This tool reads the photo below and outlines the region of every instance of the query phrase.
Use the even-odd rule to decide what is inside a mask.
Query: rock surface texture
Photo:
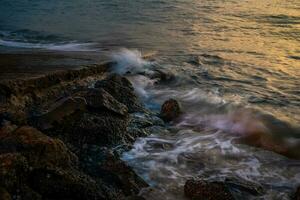
[[[184,190],[185,196],[192,200],[234,200],[233,196],[232,195],[228,189],[223,183],[215,182],[209,182],[201,180],[189,180],[185,183]]]
[[[81,80],[91,75],[93,71],[82,70],[78,72],[59,73],[58,76],[53,75],[28,81],[23,81],[23,86],[20,81],[0,85],[0,199],[8,200],[13,199],[31,200],[72,199],[85,199],[89,200],[106,199],[111,200],[144,199],[138,195],[141,189],[148,186],[146,182],[135,173],[125,162],[120,159],[119,153],[129,148],[132,143],[138,135],[133,134],[128,131],[131,120],[130,113],[145,110],[139,101],[130,82],[124,77],[117,75],[111,75],[104,79],[98,81],[95,88],[88,87],[89,80]],[[103,71],[97,68],[93,70],[97,73]]]
[[[177,101],[173,99],[170,99],[163,103],[163,104],[161,108],[161,117],[165,122],[169,122],[178,118],[181,113],[181,107],[178,101]]]

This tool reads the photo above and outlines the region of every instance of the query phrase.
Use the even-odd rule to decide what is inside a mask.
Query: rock
[[[143,106],[134,92],[134,89],[132,85],[128,79],[122,76],[116,74],[112,74],[112,75],[105,79],[97,82],[96,81],[95,88],[102,88],[112,95],[115,99],[127,106],[128,109],[130,113],[134,112],[138,112],[143,110]]]
[[[0,103],[2,104],[6,103],[9,98],[10,98],[11,94],[9,87],[8,87],[4,84],[0,84]]]
[[[156,113],[149,112],[145,112],[143,113],[134,113],[130,115],[130,117],[127,134],[131,136],[131,140],[136,141],[134,140],[138,137],[144,137],[151,134],[153,132],[149,131],[151,130],[155,127],[157,128],[161,127],[160,128],[164,127],[164,123],[163,120],[158,117]],[[156,129],[153,133],[157,133]]]
[[[126,131],[128,122],[128,118],[123,116],[113,114],[109,112],[104,111],[101,113],[79,113],[65,120],[63,124],[53,129],[51,134],[56,134],[64,140],[72,144],[78,148],[82,148],[86,144],[102,145],[106,146],[110,146],[122,143],[125,139]]]
[[[11,200],[12,199],[11,196],[5,188],[0,187],[0,199],[3,200]]]
[[[85,110],[86,106],[86,102],[85,99],[81,98],[74,98],[68,97],[70,98],[65,98],[57,102],[50,107],[49,111],[39,116],[37,116],[31,119],[33,125],[34,125],[42,130],[52,128],[54,123],[60,123],[68,116],[69,116],[79,110]]]
[[[90,89],[85,92],[82,92],[85,94],[78,94],[76,95],[80,95],[85,99],[90,110],[95,112],[96,111],[111,111],[117,114],[123,115],[123,116],[128,114],[128,108],[123,104],[118,101],[112,96],[102,88],[98,89]]]
[[[5,120],[2,123],[1,127],[0,125],[0,140],[4,138],[12,132],[17,128],[17,126],[8,121]]]
[[[184,190],[185,196],[193,200],[234,200],[234,198],[224,183],[218,182],[210,182],[202,180],[189,180],[185,182]]]
[[[175,81],[175,76],[174,74],[170,72],[165,69],[156,69],[156,71],[155,69],[151,75],[150,73],[150,78],[153,79],[158,79],[158,82],[161,83],[169,83],[173,81]]]
[[[141,189],[145,187],[148,187],[148,185],[145,181],[135,174],[135,172],[123,161],[115,154],[111,152],[107,152],[104,156],[104,159],[100,167],[103,172],[107,173],[115,180],[117,184],[119,184],[125,194],[125,195],[129,195],[138,194]]]
[[[249,193],[250,194],[255,196],[262,195],[263,195],[265,191],[264,190],[262,186],[260,184],[250,181],[236,177],[227,177],[226,179],[225,177],[224,183],[225,185],[234,190],[236,190]]]
[[[187,62],[189,63],[196,66],[202,66],[203,64],[200,59],[199,56],[194,56],[188,61]]]
[[[143,197],[139,196],[130,196],[125,199],[127,200],[147,200]]]
[[[77,157],[71,152],[67,148],[62,141],[57,139],[53,139],[45,135],[36,129],[28,126],[23,126],[14,131],[5,137],[0,141],[0,153],[14,152],[18,152],[26,158],[30,166],[36,168],[42,167],[43,168],[61,167],[64,168],[73,166],[77,161]]]
[[[297,190],[294,196],[294,200],[300,200],[300,185],[297,189]]]
[[[79,199],[77,200],[85,199],[90,200],[99,199],[106,199],[101,189],[94,180],[84,174],[77,172],[79,171],[71,170],[66,171],[62,170],[37,169],[32,171],[29,176],[29,184],[31,188],[38,192],[43,196],[53,199]]]
[[[20,188],[21,187],[21,183],[24,182],[27,178],[27,174],[29,170],[29,166],[27,161],[25,157],[18,153],[7,153],[5,154],[1,154],[0,157],[0,186],[4,187],[11,192]]]
[[[13,198],[14,199],[31,200],[42,200],[46,198],[43,198],[40,194],[36,192],[26,185],[24,185],[19,189],[17,190],[12,192],[11,195]]]
[[[74,154],[70,152],[60,140],[50,138],[33,128],[25,126],[17,129],[1,140],[0,149],[1,149],[0,160],[0,187],[5,186],[8,192],[21,199],[30,200],[37,200],[46,197],[52,199],[105,199],[101,189],[96,182],[86,175],[75,170],[77,163],[77,158]],[[6,153],[3,151],[16,152],[14,153]]]
[[[169,122],[174,120],[179,117],[179,116],[181,113],[181,107],[178,101],[173,99],[169,99],[162,105],[160,115],[162,119],[166,122]]]
[[[101,178],[103,182],[111,188],[115,188],[115,190],[120,190],[120,192],[126,196],[137,195],[142,188],[148,187],[148,185],[145,181],[135,174],[135,173],[125,162],[121,160],[118,154],[106,148],[101,148],[95,146],[91,148],[88,148],[84,154],[80,157],[83,159],[81,163],[87,164],[85,167],[89,174],[94,177],[95,176]]]
[[[129,118],[128,114],[128,110],[126,106],[118,101],[106,91],[101,88],[97,89],[89,89],[75,93],[73,98],[85,99],[87,110],[83,111],[78,111],[69,116],[65,117],[62,123],[58,124],[48,131],[48,134],[59,137],[63,140],[69,142],[74,146],[79,148],[86,144],[102,145],[107,146],[115,144],[119,144],[126,140],[125,136]]]
[[[4,197],[14,199],[35,200],[42,200],[41,195],[40,195],[27,186],[28,175],[30,171],[30,168],[27,161],[25,157],[18,153],[10,153],[6,154],[0,154],[0,199],[5,199]],[[1,186],[6,188],[5,189],[1,191]],[[1,195],[5,195],[3,198]]]

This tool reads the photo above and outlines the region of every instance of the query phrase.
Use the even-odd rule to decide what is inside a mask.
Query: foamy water
[[[188,178],[199,176],[208,180],[223,180],[233,178],[238,178],[245,181],[249,181],[259,188],[263,188],[264,194],[258,197],[245,192],[233,192],[237,198],[252,199],[289,199],[291,194],[300,182],[300,162],[261,148],[254,147],[236,142],[236,139],[255,130],[263,131],[268,134],[272,127],[265,125],[264,120],[271,120],[260,111],[242,106],[236,98],[223,99],[217,92],[207,92],[189,85],[165,84],[157,84],[155,79],[148,78],[151,71],[161,67],[159,63],[143,61],[140,53],[135,51],[123,50],[115,54],[117,64],[114,68],[115,72],[127,73],[137,92],[149,108],[157,110],[164,100],[175,98],[181,102],[184,112],[183,116],[178,121],[160,129],[156,129],[149,137],[138,139],[131,151],[124,153],[122,158],[138,172],[151,185],[151,189],[147,189],[141,193],[147,199],[186,199],[183,195],[183,185]],[[293,141],[298,141],[295,136]],[[145,75],[141,75],[143,70]],[[176,77],[182,79],[185,77]]]
[[[93,44],[91,43],[78,43],[74,42],[64,43],[48,43],[50,44],[44,43],[35,43],[25,42],[21,42],[6,40],[1,40],[0,38],[0,47],[2,44],[2,46],[18,48],[31,49],[42,49],[56,51],[66,51],[70,52],[85,51],[95,51],[97,50],[92,48]]]

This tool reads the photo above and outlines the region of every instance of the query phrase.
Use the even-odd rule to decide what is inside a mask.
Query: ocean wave
[[[96,45],[90,42],[80,42],[72,40],[56,35],[39,32],[26,29],[20,29],[22,30],[8,31],[4,30],[0,30],[0,46],[8,47],[12,48],[33,49],[43,49],[57,51],[94,51],[97,49],[93,47]]]
[[[92,47],[95,44],[91,43],[78,43],[74,42],[56,43],[38,43],[22,42],[18,41],[4,40],[0,39],[0,46],[10,47],[17,48],[36,49],[42,49],[58,51],[96,51],[96,49]]]

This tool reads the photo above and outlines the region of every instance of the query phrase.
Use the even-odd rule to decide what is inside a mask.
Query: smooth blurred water
[[[170,98],[176,99],[180,102],[183,112],[179,118],[164,126],[157,126],[145,128],[151,133],[148,137],[138,138],[133,147],[130,151],[123,153],[122,158],[140,175],[152,186],[140,193],[148,200],[185,200],[183,189],[184,184],[187,179],[195,177],[215,181],[233,180],[237,179],[244,184],[250,183],[251,187],[261,188],[262,194],[257,196],[239,188],[231,188],[236,199],[289,200],[295,189],[300,183],[300,129],[292,126],[290,121],[286,122],[281,121],[275,113],[269,113],[262,107],[256,107],[254,103],[246,105],[238,94],[239,87],[231,88],[238,93],[234,95],[229,92],[218,92],[220,86],[211,78],[197,77],[193,81],[187,73],[181,72],[182,66],[174,70],[175,65],[162,64],[158,61],[148,62],[142,59],[140,52],[123,49],[113,54],[112,59],[117,63],[113,70],[117,73],[124,75],[132,82],[137,93],[149,109],[158,112],[163,102]],[[162,81],[151,77],[158,69],[170,75],[171,79]],[[216,62],[217,57],[205,55],[198,57],[201,62],[213,62],[215,67],[220,62]],[[138,112],[135,116],[148,122],[149,118]],[[276,108],[276,100],[268,103],[271,107]],[[240,82],[249,84],[250,80],[238,80]],[[199,67],[203,68],[207,65],[203,64]],[[205,77],[209,76],[205,70]],[[246,137],[251,135],[255,137]]]

